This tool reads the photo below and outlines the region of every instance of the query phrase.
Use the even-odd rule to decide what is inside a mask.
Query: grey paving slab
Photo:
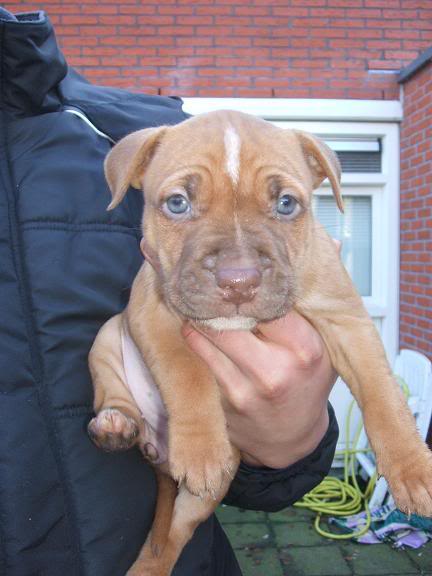
[[[303,508],[290,507],[278,512],[268,514],[268,518],[270,522],[275,523],[283,523],[303,521],[307,521],[311,520],[315,517],[315,513]]]
[[[353,573],[338,547],[333,547],[311,546],[309,547],[291,547],[280,551],[282,561],[285,567],[285,574],[292,576],[351,576]]]
[[[432,574],[432,542],[430,542],[425,546],[416,550],[411,550],[407,551],[408,555],[412,561],[419,569],[428,574]]]
[[[257,548],[250,550],[237,550],[236,555],[243,572],[245,576],[284,576],[283,570],[279,556],[279,551],[275,548]]]
[[[388,575],[393,576],[402,575],[406,576],[419,573],[415,565],[405,551],[393,549],[390,545],[385,544],[373,545],[364,545],[349,543],[345,543],[341,548],[345,557],[349,562],[353,570],[354,576],[379,576]]]
[[[334,545],[334,541],[325,539],[323,538],[315,531],[311,522],[301,522],[291,523],[282,524],[284,523],[275,523],[273,526],[273,530],[275,534],[276,544],[280,547],[285,547],[290,545],[295,546],[308,546],[319,545],[323,546]]]
[[[268,526],[266,523],[260,523],[244,523],[234,524],[232,523],[224,525],[225,531],[234,549],[244,548],[267,547],[271,546],[273,543],[273,539]]]
[[[266,521],[267,517],[266,513],[261,511],[255,511],[245,510],[238,508],[226,505],[222,505],[217,508],[216,514],[218,518],[221,523],[234,523],[247,522]]]

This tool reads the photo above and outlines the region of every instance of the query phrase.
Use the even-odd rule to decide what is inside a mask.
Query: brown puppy
[[[126,367],[131,347],[137,346],[156,383],[169,416],[168,437],[168,460],[157,467],[160,490],[153,531],[129,575],[169,575],[182,549],[199,522],[205,519],[222,499],[239,462],[239,452],[230,444],[216,384],[204,363],[186,346],[180,331],[184,319],[216,329],[253,329],[257,323],[281,317],[292,307],[309,320],[323,337],[335,368],[349,386],[361,408],[368,436],[376,455],[378,472],[386,477],[399,508],[432,516],[432,455],[417,433],[415,422],[394,379],[378,335],[337,254],[335,246],[321,226],[314,220],[311,208],[312,191],[328,176],[338,205],[342,209],[339,162],[331,150],[316,137],[296,130],[283,130],[247,114],[224,111],[202,115],[175,126],[147,129],[131,134],[114,147],[106,161],[106,173],[113,197],[110,208],[117,206],[130,185],[144,190],[146,205],[143,222],[145,262],[132,287],[130,303],[122,315],[111,319],[101,330],[90,353],[90,366],[95,388],[95,410],[98,415],[88,427],[96,443],[110,450],[143,443],[144,431],[137,395],[130,392]],[[179,484],[178,496],[170,477]]]

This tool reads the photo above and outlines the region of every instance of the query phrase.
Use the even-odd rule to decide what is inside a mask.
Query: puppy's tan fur
[[[152,533],[129,575],[169,575],[183,547],[199,522],[205,520],[225,494],[239,461],[238,451],[230,444],[217,386],[205,364],[186,346],[180,331],[184,318],[196,322],[237,317],[262,322],[282,316],[292,307],[311,322],[323,338],[335,368],[349,386],[362,411],[367,433],[377,458],[378,472],[386,477],[399,508],[432,516],[432,455],[418,435],[414,421],[388,363],[379,336],[339,258],[333,242],[313,217],[311,207],[312,192],[328,176],[339,207],[342,208],[339,163],[330,149],[314,136],[294,130],[283,130],[249,115],[226,111],[199,116],[176,126],[147,129],[131,134],[114,147],[106,162],[106,174],[113,196],[111,208],[118,205],[130,185],[144,190],[146,206],[143,221],[145,262],[133,283],[130,301],[123,314],[110,320],[101,330],[90,353],[90,366],[95,388],[95,412],[105,418],[103,427],[92,429],[96,442],[107,447],[107,433],[116,448],[139,442],[145,436],[139,411],[124,382],[119,335],[122,324],[130,332],[157,384],[169,415],[169,462],[157,470],[162,495]],[[248,268],[259,271],[260,283],[249,300],[234,304],[214,279],[217,266]],[[176,192],[188,197],[192,208],[186,216],[174,217],[166,209],[165,200]],[[283,192],[295,197],[300,208],[293,218],[286,218],[276,213],[275,204]],[[227,164],[227,138],[231,140],[231,164]],[[170,477],[180,484],[178,496]]]

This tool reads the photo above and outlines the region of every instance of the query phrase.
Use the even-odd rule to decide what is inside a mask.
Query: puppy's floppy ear
[[[308,133],[298,130],[294,130],[300,142],[307,162],[313,178],[313,186],[315,190],[327,176],[331,184],[333,193],[335,197],[337,205],[341,212],[345,212],[341,192],[340,182],[341,174],[341,169],[339,161],[335,153],[320,139]]]
[[[119,141],[108,154],[104,162],[105,176],[112,194],[112,200],[107,209],[110,210],[116,207],[120,203],[124,196],[130,185],[135,188],[140,189],[140,178],[151,160],[160,141],[167,127],[162,126],[160,127],[143,129],[132,133]]]

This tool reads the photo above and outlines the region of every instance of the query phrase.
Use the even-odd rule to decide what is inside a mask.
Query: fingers
[[[273,354],[274,362],[282,354],[291,356],[291,360],[307,367],[323,356],[325,348],[320,336],[308,321],[293,310],[282,318],[271,322],[261,323],[258,328],[258,334],[246,331],[228,331],[218,332],[207,330],[202,334],[209,340],[235,364],[241,367],[242,371],[251,376],[261,376],[260,366],[269,366],[269,355]]]
[[[222,354],[217,356],[218,359],[227,358],[245,374],[251,376],[256,374],[256,367],[262,365],[268,365],[269,348],[269,344],[258,338],[254,333],[247,331],[228,331],[218,332],[211,330],[206,330],[199,334],[214,346]],[[208,359],[212,360],[210,351],[207,347],[204,342],[200,342],[201,350],[210,356],[205,358],[206,363]],[[226,364],[222,366],[225,368]]]
[[[215,346],[211,340],[204,335],[190,327],[187,327],[182,331],[186,341],[192,350],[200,356],[209,367],[222,389],[223,394],[231,400],[231,393],[233,386],[240,387],[244,377],[239,368],[234,364],[230,358]]]
[[[237,412],[249,412],[253,411],[258,399],[262,398],[276,400],[286,388],[292,368],[289,355],[282,349],[276,346],[273,351],[268,344],[261,341],[254,336],[245,332],[231,331],[218,334],[205,335],[193,330],[186,330],[186,340],[191,348],[205,361],[216,378],[223,395]],[[248,348],[250,342],[255,343],[256,354],[250,354]],[[250,335],[257,341],[251,340]]]
[[[188,328],[185,332],[188,344],[207,364],[216,377],[224,397],[240,412],[253,410],[254,404],[258,398],[264,398],[276,401],[287,389],[292,374],[295,374],[295,366],[292,361],[292,355],[281,347],[261,340],[251,333],[235,331],[217,333],[202,334]]]
[[[266,341],[282,346],[287,352],[291,352],[299,362],[307,365],[322,357],[324,350],[324,345],[318,333],[309,322],[295,311],[291,310],[284,317],[277,320],[260,324],[258,330],[261,337]]]
[[[322,359],[325,349],[320,337],[313,327],[302,317],[297,313],[291,310],[284,318],[259,325],[259,330],[258,334],[246,331],[231,331],[217,332],[209,330],[199,334],[190,326],[183,331],[192,348],[204,359],[218,379],[226,378],[227,373],[237,377],[241,374],[257,382],[264,383],[285,381],[299,369],[304,370],[314,366],[316,362]]]
[[[206,363],[216,378],[223,394],[229,402],[238,408],[253,394],[275,401],[281,398],[292,386],[320,370],[329,363],[328,355],[325,355],[325,347],[320,337],[313,327],[299,314],[293,311],[281,319],[260,325],[258,334],[245,331],[231,331],[219,332],[211,331],[199,332],[190,325],[183,327],[183,334],[188,344]]]

